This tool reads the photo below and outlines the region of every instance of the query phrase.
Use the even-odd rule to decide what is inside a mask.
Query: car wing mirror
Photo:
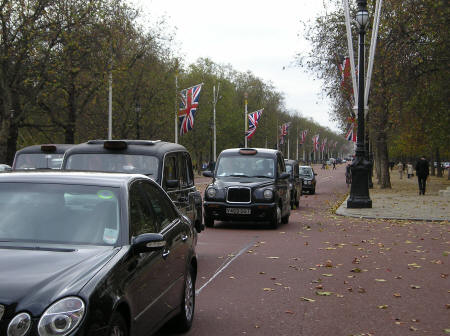
[[[286,179],[290,177],[290,173],[286,172],[284,172],[278,177],[281,179]]]
[[[178,188],[179,186],[179,180],[166,180],[165,185],[169,188]]]
[[[146,233],[138,236],[133,239],[131,247],[135,253],[145,253],[153,251],[157,251],[162,249],[166,246],[166,242],[164,238],[161,234],[153,233]]]
[[[204,171],[203,174],[203,176],[212,178],[214,177],[214,173],[211,171]]]

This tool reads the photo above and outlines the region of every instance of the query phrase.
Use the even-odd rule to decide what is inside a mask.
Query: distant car
[[[213,182],[206,187],[204,198],[204,222],[207,227],[214,227],[214,220],[231,221],[248,221],[256,223],[269,222],[272,228],[277,228],[280,222],[288,223],[291,208],[290,204],[289,179],[290,174],[286,172],[284,158],[280,151],[270,149],[250,148],[235,148],[225,150],[220,153],[214,173],[208,170],[202,174],[207,177],[213,177]]]
[[[11,166],[10,166],[6,164],[0,164],[0,172],[6,171],[10,171],[12,169]]]
[[[73,146],[72,144],[43,144],[41,145],[35,145],[26,147],[16,152],[12,168],[14,170],[43,169],[60,169],[65,151]]]
[[[172,317],[174,325],[184,332],[190,328],[194,316],[197,261],[194,241],[196,236],[188,219],[178,211],[162,188],[144,175],[42,171],[38,172],[15,172],[0,175],[0,301],[0,330],[3,335],[151,335]]]
[[[190,154],[184,146],[170,142],[142,140],[91,140],[75,146],[66,152],[62,166],[63,170],[94,171],[136,173],[147,175],[158,183],[168,194],[177,207],[191,220],[199,233],[204,229],[202,221],[202,199],[194,184],[194,176]]]
[[[299,169],[299,174],[300,176],[303,180],[303,192],[307,191],[311,194],[315,194],[316,188],[316,180],[315,176],[318,175],[316,174],[311,166],[300,166]]]
[[[286,172],[290,173],[289,181],[290,191],[291,205],[291,209],[298,208],[300,201],[300,196],[302,195],[302,191],[303,179],[299,175],[299,164],[297,160],[289,160],[285,159]]]

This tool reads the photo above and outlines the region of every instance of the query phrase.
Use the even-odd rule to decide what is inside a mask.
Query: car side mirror
[[[212,178],[214,177],[214,173],[211,171],[204,171],[203,174],[204,177],[208,177]]]
[[[168,188],[178,188],[179,186],[179,180],[167,180],[166,179],[165,184],[167,187]]]
[[[167,243],[164,238],[161,234],[153,233],[146,233],[138,236],[133,239],[131,247],[135,253],[145,253],[153,251],[157,251],[163,249]]]
[[[286,179],[290,177],[290,173],[286,172],[284,172],[278,177],[281,179]]]

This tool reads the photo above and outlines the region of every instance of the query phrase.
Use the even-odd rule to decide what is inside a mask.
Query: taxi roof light
[[[49,152],[47,153],[54,152],[56,151],[56,147],[55,145],[47,144],[43,144],[45,145],[41,145],[41,150],[44,152]]]
[[[244,149],[240,149],[239,152],[242,155],[253,155],[257,154],[257,150],[256,149],[248,148],[242,148]]]

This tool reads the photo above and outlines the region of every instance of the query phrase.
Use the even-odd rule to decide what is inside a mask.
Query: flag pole
[[[352,80],[354,96],[354,111],[358,105],[358,87],[356,83],[356,79],[355,66],[353,48],[351,33],[350,22],[350,18],[348,0],[342,0],[343,2],[344,12],[345,16],[345,20],[347,35],[348,48],[350,60]]]
[[[247,136],[246,136],[248,128],[247,129],[248,123],[247,118],[248,118],[247,116],[248,94],[246,91],[244,94],[244,102],[245,106],[244,115],[244,140],[245,146],[243,147],[247,148]]]
[[[298,145],[299,147],[298,138],[298,128],[297,126],[296,135],[296,141],[297,139],[296,144],[296,159],[298,162]]]
[[[177,81],[178,74],[178,70],[176,70],[175,75],[175,113],[174,126],[174,130],[175,142],[177,145],[178,141],[178,111],[177,106],[178,88],[178,79]]]
[[[214,141],[213,155],[214,163],[216,160],[216,106],[218,99],[220,88],[220,82],[219,82],[217,90],[217,95],[216,92],[215,84],[213,87],[213,107],[214,105],[213,114],[213,143]]]

